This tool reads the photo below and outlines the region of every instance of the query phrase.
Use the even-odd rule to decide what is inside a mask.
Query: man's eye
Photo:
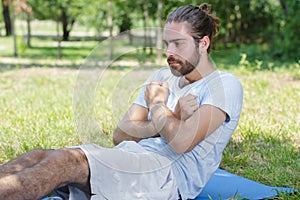
[[[183,43],[181,42],[175,42],[175,46],[178,47],[178,48],[183,46]]]
[[[167,48],[168,47],[168,43],[164,41],[163,44],[163,48]]]

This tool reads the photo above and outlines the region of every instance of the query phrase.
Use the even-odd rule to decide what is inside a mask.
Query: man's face
[[[187,74],[191,72],[198,64],[200,60],[200,55],[194,41],[193,37],[189,34],[190,32],[189,25],[186,23],[172,23],[174,22],[165,24],[164,33],[164,42],[166,46],[167,61],[173,74],[176,76],[182,76]]]

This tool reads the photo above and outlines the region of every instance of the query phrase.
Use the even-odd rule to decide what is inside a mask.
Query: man
[[[0,167],[0,197],[4,199],[39,199],[57,188],[54,193],[70,199],[180,199],[193,199],[199,194],[211,176],[218,167],[221,161],[223,151],[238,122],[242,105],[243,91],[240,82],[230,74],[216,70],[210,58],[209,53],[211,42],[218,29],[219,20],[210,14],[210,6],[204,3],[200,7],[190,6],[179,7],[168,16],[164,29],[164,40],[166,47],[167,60],[170,68],[164,68],[151,75],[139,95],[118,125],[113,136],[114,143],[118,146],[108,149],[93,145],[85,145],[72,148],[64,148],[56,150],[34,150]],[[69,194],[65,195],[62,191],[67,188]]]

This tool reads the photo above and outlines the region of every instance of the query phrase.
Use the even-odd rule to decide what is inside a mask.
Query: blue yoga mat
[[[278,192],[282,192],[293,193],[295,189],[289,188],[268,186],[248,179],[242,177],[228,172],[219,168],[214,174],[198,197],[193,200],[217,200],[226,199],[230,198],[235,197],[235,199],[242,199],[257,200],[275,197],[278,196]],[[48,197],[41,200],[61,200],[61,198],[57,197]]]
[[[291,193],[295,190],[291,188],[277,187],[272,187],[235,175],[224,170],[218,169],[214,174],[205,187],[201,193],[195,200],[211,200],[211,199],[215,200],[232,198],[233,197],[237,197],[237,199],[243,199],[256,200],[270,198],[278,196],[278,192],[284,192]]]

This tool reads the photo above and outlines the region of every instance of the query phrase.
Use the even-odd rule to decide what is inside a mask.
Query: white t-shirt
[[[162,137],[144,139],[139,142],[140,145],[150,152],[154,152],[166,157],[172,161],[172,170],[176,178],[180,195],[184,199],[194,199],[201,191],[211,176],[219,166],[222,158],[222,153],[238,123],[242,106],[243,94],[243,89],[241,84],[237,78],[228,73],[220,71],[215,71],[209,75],[201,79],[182,88],[179,88],[179,77],[173,76],[169,68],[162,68],[156,72],[148,79],[134,103],[142,106],[147,107],[144,97],[145,86],[152,81],[164,82],[168,82],[169,88],[169,96],[167,105],[170,110],[174,111],[179,98],[191,94],[198,96],[198,101],[199,105],[210,104],[222,110],[227,114],[227,118],[223,124],[204,140],[195,146],[193,150],[187,153],[181,154],[176,153],[166,142]],[[150,114],[148,119],[151,119]]]

